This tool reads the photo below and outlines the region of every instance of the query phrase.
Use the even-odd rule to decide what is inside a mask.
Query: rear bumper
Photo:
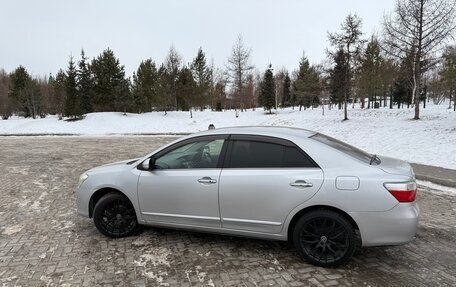
[[[355,212],[349,213],[358,225],[361,234],[362,244],[364,246],[399,245],[407,243],[411,241],[415,235],[417,227],[419,214],[419,205],[414,201],[413,203],[400,203],[390,210],[385,212]]]

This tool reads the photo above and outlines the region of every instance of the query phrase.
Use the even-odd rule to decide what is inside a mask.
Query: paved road
[[[89,219],[79,217],[75,211],[75,196],[72,190],[76,185],[78,175],[85,170],[97,165],[141,155],[174,138],[168,137],[112,137],[96,138],[74,137],[12,137],[0,139],[0,285],[7,286],[174,286],[303,286],[337,286],[456,286],[456,197],[420,190],[418,198],[422,211],[417,237],[412,243],[403,246],[384,248],[369,248],[358,250],[349,264],[336,269],[323,269],[306,264],[287,243],[266,241],[151,228],[146,228],[142,233],[129,238],[113,240],[99,234]]]

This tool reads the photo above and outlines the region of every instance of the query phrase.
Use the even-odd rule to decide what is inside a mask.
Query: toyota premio
[[[417,188],[414,172],[408,163],[396,159],[370,154],[345,143],[322,134],[302,129],[278,127],[235,127],[209,130],[191,135],[173,142],[141,158],[105,165],[91,169],[80,176],[77,192],[77,209],[80,214],[92,218],[97,229],[105,235],[113,238],[133,235],[141,224],[272,240],[291,241],[304,259],[318,266],[334,266],[346,262],[353,254],[356,246],[402,245],[412,240],[416,232],[419,210],[415,200]]]

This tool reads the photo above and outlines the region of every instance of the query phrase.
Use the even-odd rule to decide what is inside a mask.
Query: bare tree
[[[167,57],[166,57],[164,66],[165,66],[167,77],[169,87],[174,98],[174,102],[176,110],[176,112],[179,108],[179,103],[177,87],[177,83],[179,74],[182,64],[182,58],[173,45],[172,45],[169,50]],[[162,95],[166,97],[168,95]]]
[[[362,26],[362,20],[355,14],[349,14],[344,21],[341,26],[341,33],[328,33],[328,37],[331,44],[333,46],[339,51],[341,50],[345,53],[346,57],[347,66],[346,79],[347,84],[344,94],[344,120],[348,120],[347,111],[347,102],[349,97],[351,93],[351,86],[350,84],[354,68],[354,61],[360,53],[363,45],[365,41],[361,38],[363,34],[361,30]]]
[[[232,49],[232,52],[228,62],[227,68],[233,90],[233,94],[237,105],[239,107],[243,110],[245,108],[248,101],[245,94],[245,88],[247,77],[249,73],[254,67],[250,62],[251,48],[247,49],[244,45],[243,38],[239,34],[237,40]]]
[[[412,54],[412,98],[415,108],[414,119],[419,119],[419,99],[420,93],[419,89],[422,83],[422,76],[430,68],[435,65],[438,53],[442,50],[448,39],[452,37],[455,28],[454,19],[456,15],[456,0],[397,0],[395,9],[392,14],[385,15],[384,20],[384,48],[386,52],[400,59],[405,59],[408,55]]]

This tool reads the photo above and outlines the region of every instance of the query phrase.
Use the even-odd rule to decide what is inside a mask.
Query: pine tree
[[[52,84],[53,90],[53,94],[54,98],[53,99],[54,107],[56,114],[58,114],[60,119],[62,118],[64,111],[64,105],[66,89],[65,85],[66,81],[66,77],[65,73],[61,68],[56,75],[56,76]]]
[[[137,71],[133,76],[133,88],[132,86],[133,104],[134,110],[139,113],[146,111],[151,111],[153,106],[157,104],[158,99],[157,98],[158,94],[159,76],[155,63],[150,59],[146,59],[148,60],[142,61]]]
[[[337,103],[340,110],[344,102],[346,93],[346,89],[348,89],[348,79],[346,76],[348,72],[348,69],[345,52],[341,49],[335,53],[334,58],[335,66],[330,72],[330,99],[332,103]]]
[[[192,118],[192,114],[191,110],[194,105],[194,97],[196,89],[196,83],[193,78],[192,72],[187,66],[183,66],[180,70],[178,75],[177,84],[177,94],[178,100],[180,104],[180,108],[185,111],[186,110],[190,110],[190,115]]]
[[[283,94],[282,103],[282,107],[287,107],[291,105],[291,80],[288,72],[286,72],[283,84]]]
[[[208,66],[207,66],[205,54],[200,46],[197,55],[193,60],[190,67],[194,80],[196,84],[194,98],[195,96],[194,103],[197,105],[203,110],[204,106],[210,102],[209,95],[212,80],[211,77],[212,74]]]
[[[412,83],[413,75],[412,68],[413,70],[412,53],[407,58],[403,59],[400,66],[398,75],[393,85],[393,94],[394,102],[397,103],[399,109],[405,103],[408,107],[412,104],[413,96],[413,91],[411,83]]]
[[[8,119],[12,114],[12,107],[10,101],[9,95],[10,85],[10,78],[8,74],[2,69],[0,69],[0,115],[4,121],[5,120]]]
[[[449,97],[449,108],[451,108],[452,97],[453,99],[453,111],[456,111],[456,46],[449,46],[445,51],[442,57],[443,62],[443,66],[440,75],[441,81],[445,90],[445,94]]]
[[[274,107],[275,97],[275,85],[274,78],[271,65],[270,65],[268,69],[266,70],[264,74],[263,79],[261,86],[261,90],[259,100],[260,105],[271,114],[272,112],[272,108]]]
[[[77,86],[79,95],[80,103],[81,113],[84,114],[92,112],[92,107],[93,87],[91,74],[90,70],[84,50],[81,50],[81,59],[78,64],[77,79]]]
[[[321,91],[321,86],[318,72],[315,67],[311,66],[307,58],[304,55],[301,59],[298,72],[297,77],[294,84],[294,93],[296,97],[297,104],[300,106],[300,111],[303,107],[308,108],[312,106],[318,102],[318,97]]]
[[[14,105],[17,112],[24,112],[25,117],[29,117],[30,113],[27,107],[27,99],[25,91],[28,83],[31,79],[27,71],[23,66],[19,66],[10,76],[11,84],[11,88],[9,96],[12,100]]]
[[[364,109],[364,104],[365,94],[368,98],[368,109],[372,100],[375,104],[378,98],[382,95],[382,75],[381,71],[384,60],[381,54],[381,49],[378,40],[373,37],[367,45],[365,50],[361,57],[361,64],[358,73],[358,81],[360,90],[362,94],[361,96],[361,104]]]
[[[90,69],[93,75],[93,88],[94,92],[92,104],[94,111],[121,111],[125,112],[129,107],[131,103],[131,99],[129,89],[129,84],[125,76],[124,66],[120,64],[119,59],[116,58],[113,51],[108,48],[101,53],[98,57],[93,60],[90,66]]]
[[[11,87],[10,96],[13,102],[16,111],[24,114],[25,117],[31,117],[35,118],[42,114],[42,103],[41,92],[37,83],[31,77],[23,66],[19,66],[10,76],[11,82]]]
[[[77,118],[81,116],[80,100],[77,88],[77,73],[74,61],[71,55],[68,65],[65,81],[65,91],[64,114],[66,117]]]
[[[349,14],[345,19],[341,26],[341,33],[329,33],[328,35],[331,45],[344,52],[344,56],[346,61],[345,73],[346,72],[344,83],[345,87],[344,88],[344,120],[348,120],[347,104],[351,94],[351,83],[356,59],[359,55],[365,41],[361,38],[363,33],[361,29],[362,25],[362,19],[355,14]]]
[[[166,116],[168,110],[172,110],[175,105],[175,97],[173,94],[174,89],[172,85],[175,84],[170,81],[170,76],[167,69],[163,63],[158,70],[158,77],[157,94],[157,98],[158,96],[157,102],[159,109],[164,111]]]

